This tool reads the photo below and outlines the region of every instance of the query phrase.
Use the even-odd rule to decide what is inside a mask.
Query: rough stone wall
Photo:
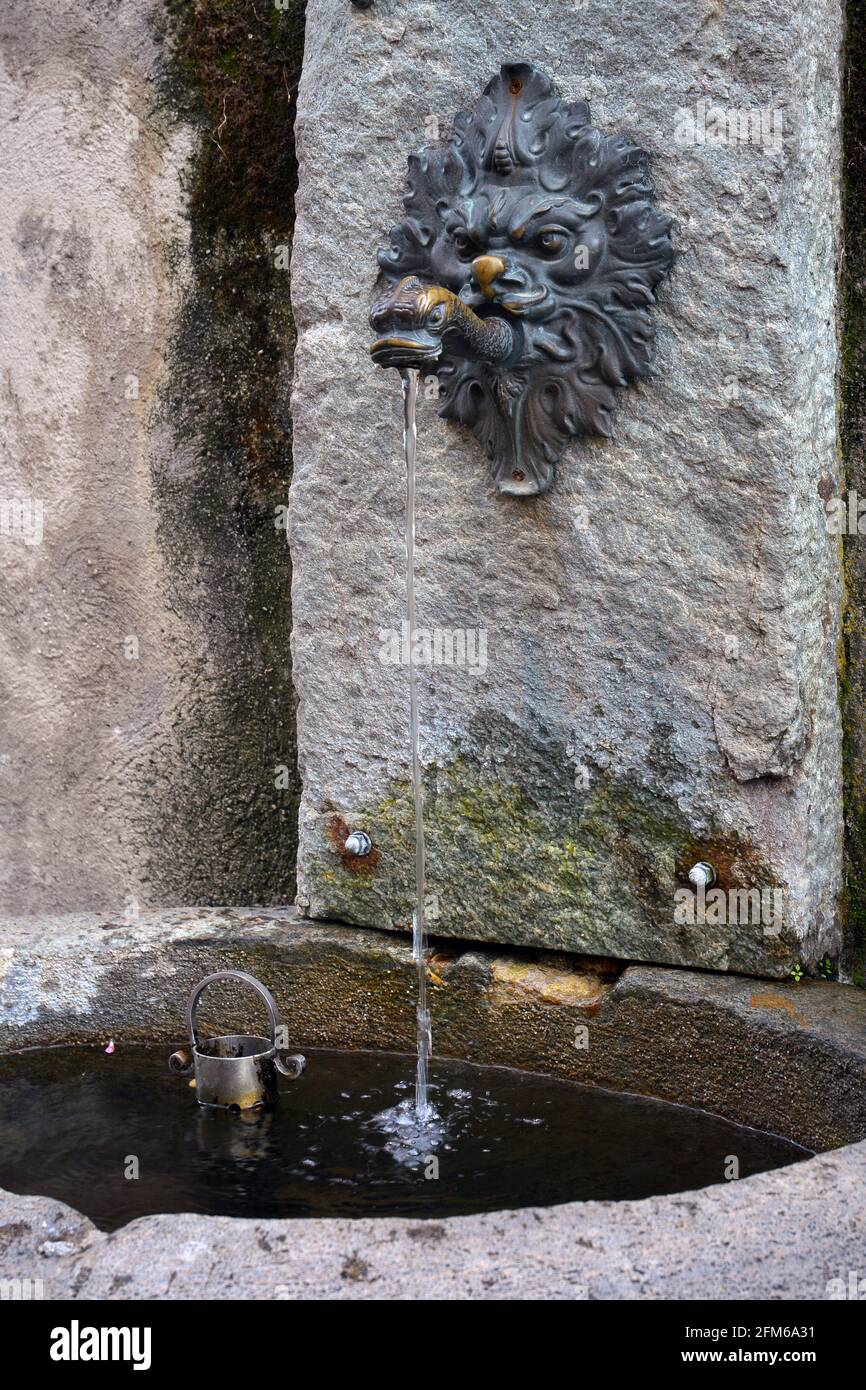
[[[297,129],[300,175],[292,293],[299,338],[294,393],[295,471],[291,507],[301,803],[298,901],[311,916],[385,927],[409,926],[412,872],[405,666],[382,663],[383,635],[403,620],[403,475],[396,376],[369,367],[366,315],[375,281],[375,252],[399,214],[408,154],[473,101],[503,59],[526,58],[548,71],[568,99],[588,97],[596,125],[627,133],[651,153],[660,206],[676,218],[679,262],[661,299],[657,381],[627,393],[610,440],[573,446],[550,494],[530,502],[494,497],[477,444],[423,401],[419,427],[419,625],[486,631],[486,670],[433,667],[421,679],[432,929],[438,933],[770,974],[838,952],[841,825],[837,663],[840,561],[822,501],[838,487],[834,394],[841,14],[837,0],[755,6],[746,1],[575,7],[525,0],[502,6],[381,1],[365,12],[337,0],[310,0]],[[778,888],[784,923],[676,923],[674,895],[697,858],[715,864],[722,888]],[[701,119],[699,103],[766,118],[764,143],[676,143],[679,110]],[[377,851],[360,865],[342,851],[347,828],[368,829]]]
[[[291,900],[294,890],[295,789],[291,674],[287,651],[290,567],[284,532],[275,528],[275,505],[285,502],[290,456],[287,371],[292,345],[287,272],[272,280],[273,244],[290,239],[294,169],[291,139],[301,5],[248,22],[247,5],[97,1],[88,5],[9,0],[2,17],[2,373],[0,656],[0,910],[6,914],[97,909],[132,917],[139,908],[175,901]],[[269,164],[270,193],[243,221],[237,184],[254,180],[264,149],[249,115],[263,99],[262,54],[270,63],[266,99],[279,98],[267,127],[284,152]],[[43,507],[41,544],[34,542],[38,504]],[[245,173],[221,175],[213,158]]]
[[[861,986],[866,984],[866,556],[864,550],[866,515],[862,499],[866,499],[866,3],[862,0],[848,0],[847,17],[843,195],[844,199],[843,322],[841,365],[841,435],[849,513],[845,539],[845,566],[846,586],[844,694],[845,734],[846,879],[844,898],[845,934],[844,971]]]

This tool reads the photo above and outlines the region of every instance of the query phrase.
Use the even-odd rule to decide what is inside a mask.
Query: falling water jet
[[[402,368],[400,372],[402,388],[404,424],[403,432],[406,467],[406,609],[409,651],[408,656],[411,754],[415,837],[415,904],[413,914],[413,951],[417,974],[417,1048],[415,1110],[418,1121],[425,1122],[430,1116],[428,1097],[428,1061],[432,1051],[432,1042],[427,997],[426,959],[427,941],[425,914],[425,851],[423,809],[423,789],[421,776],[418,683],[417,668],[414,656],[414,637],[416,630],[415,563],[415,500],[417,435],[416,416],[418,373],[416,369]]]

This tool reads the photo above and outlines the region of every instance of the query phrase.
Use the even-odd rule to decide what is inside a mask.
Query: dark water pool
[[[167,1048],[119,1047],[111,1056],[98,1049],[53,1049],[0,1058],[0,1185],[15,1192],[54,1196],[85,1212],[101,1229],[112,1230],[138,1216],[166,1211],[257,1217],[387,1216],[438,1217],[575,1200],[639,1198],[721,1183],[736,1163],[740,1178],[804,1159],[810,1152],[780,1137],[742,1128],[708,1114],[655,1100],[597,1090],[532,1074],[434,1059],[431,1096],[438,1117],[426,1131],[415,1130],[411,1102],[415,1059],[391,1054],[309,1051],[307,1069],[299,1082],[284,1082],[279,1105],[271,1112],[232,1116],[199,1108],[187,1081],[167,1072]]]

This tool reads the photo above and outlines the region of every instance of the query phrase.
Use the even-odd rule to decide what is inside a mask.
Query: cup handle
[[[283,1060],[277,1051],[275,1058],[275,1064],[279,1072],[290,1079],[295,1080],[301,1076],[306,1066],[306,1058],[301,1054],[290,1054]]]
[[[265,1004],[269,1015],[271,1030],[271,1044],[276,1047],[276,1038],[280,1023],[277,1006],[269,990],[259,981],[244,971],[227,970],[214,973],[204,978],[193,990],[187,1005],[187,1020],[191,1047],[198,1047],[199,1039],[195,1024],[195,1014],[201,995],[208,986],[220,980],[235,979],[251,987]]]
[[[192,1074],[194,1070],[194,1063],[191,1053],[186,1049],[179,1049],[170,1056],[168,1060],[169,1069],[175,1074],[182,1076],[188,1076]]]

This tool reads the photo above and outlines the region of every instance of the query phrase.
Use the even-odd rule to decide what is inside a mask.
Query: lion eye
[[[466,232],[461,230],[456,230],[453,235],[454,244],[458,255],[462,258],[468,258],[474,255],[474,250],[471,240]]]
[[[446,314],[445,305],[438,305],[431,312],[428,319],[428,324],[432,326],[438,326],[444,321]]]
[[[565,239],[560,233],[548,232],[541,235],[539,241],[541,248],[546,254],[555,255],[560,255],[564,249],[565,245]]]

